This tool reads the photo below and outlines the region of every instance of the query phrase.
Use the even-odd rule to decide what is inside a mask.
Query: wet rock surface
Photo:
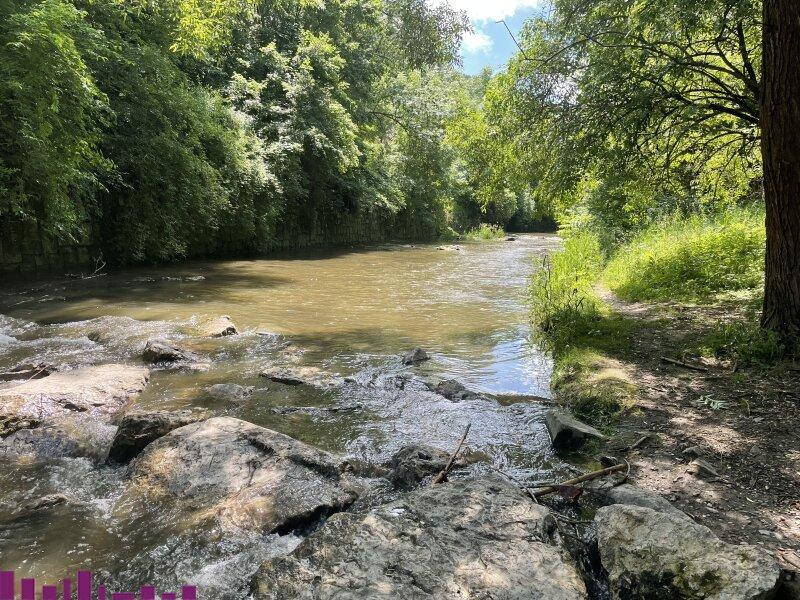
[[[238,330],[229,316],[225,315],[218,317],[206,319],[200,322],[197,328],[198,335],[206,337],[223,337],[237,334]]]
[[[184,350],[174,343],[165,339],[157,339],[148,341],[144,349],[142,356],[145,361],[149,363],[170,363],[183,361],[187,361],[193,358],[191,354]]]
[[[405,354],[402,361],[404,365],[415,365],[430,360],[430,357],[426,351],[421,348],[414,348],[414,349]]]
[[[764,551],[751,546],[736,546],[721,541],[709,529],[686,518],[640,506],[618,504],[601,508],[595,516],[601,561],[608,573],[613,599],[672,599],[759,600],[769,598],[777,584],[779,569],[774,560]]]
[[[124,415],[120,421],[109,452],[108,460],[113,463],[127,463],[139,454],[150,443],[177,428],[209,418],[212,414],[207,411],[202,411],[180,410],[182,411],[136,411]]]
[[[578,447],[588,440],[603,440],[607,437],[594,427],[582,422],[563,411],[558,409],[552,409],[547,412],[545,421],[553,446],[559,449],[570,449]]]
[[[339,382],[336,378],[318,368],[309,366],[301,367],[267,367],[260,372],[260,376],[268,379],[273,382],[291,386],[308,385],[320,387],[328,387]]]
[[[604,490],[607,501],[612,504],[619,504],[637,506],[649,508],[662,513],[670,514],[678,518],[689,518],[687,515],[675,507],[666,499],[662,496],[654,492],[629,484],[617,485]]]
[[[436,599],[491,598],[497,600],[546,599],[550,600],[583,599],[587,597],[585,587],[574,565],[552,538],[555,525],[548,509],[532,503],[523,492],[503,480],[490,478],[427,486],[365,513],[340,513],[331,517],[322,528],[310,535],[290,555],[273,559],[263,564],[253,581],[253,597],[268,600],[311,599]]]
[[[346,508],[357,497],[340,474],[336,457],[281,434],[232,417],[217,417],[176,429],[152,443],[130,464],[131,493],[145,495],[149,498],[164,500],[181,510],[192,523],[214,518],[225,528],[253,529],[267,533],[287,533],[314,523],[324,516]]]
[[[426,478],[434,476],[444,469],[450,456],[445,451],[428,446],[420,445],[410,445],[399,450],[385,465],[389,470],[388,478],[396,489],[409,490],[415,488]]]
[[[148,380],[148,372],[145,368],[111,364],[56,373],[42,379],[31,380],[0,391],[0,418],[5,434],[0,446],[0,450],[16,454],[31,454],[45,458],[84,456],[99,460],[104,459],[116,430],[110,420],[125,404],[143,390]]]
[[[483,398],[479,394],[467,389],[463,384],[456,380],[445,380],[438,383],[433,389],[438,394],[454,402],[461,401],[468,401]]]
[[[215,400],[220,401],[225,401],[237,403],[242,403],[247,401],[251,398],[255,388],[252,386],[245,386],[234,384],[222,383],[207,387],[204,391],[206,395]]]

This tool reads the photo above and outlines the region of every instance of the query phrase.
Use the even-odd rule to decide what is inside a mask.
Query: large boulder
[[[116,429],[111,422],[115,414],[128,402],[142,391],[148,380],[148,369],[118,364],[109,364],[55,373],[42,379],[31,380],[0,391],[0,422],[3,426],[3,439],[0,443],[0,450],[17,454],[33,454],[40,457],[84,456],[99,460],[104,459]]]
[[[477,481],[461,481],[425,487],[364,513],[339,513],[330,518],[323,527],[309,536],[290,555],[276,558],[264,563],[254,578],[252,587],[254,598],[268,600],[359,600],[363,599],[462,600],[466,598],[504,600],[549,600],[586,599],[586,589],[574,565],[551,537],[556,525],[547,508],[533,503],[521,490],[498,477]]]
[[[120,421],[108,455],[108,461],[121,464],[127,463],[140,453],[150,443],[177,428],[208,418],[210,414],[205,412],[186,410],[179,411],[135,411],[124,415]]]
[[[230,317],[226,315],[203,320],[198,326],[198,335],[208,337],[222,337],[232,335],[236,335],[238,331]]]
[[[192,524],[214,518],[225,529],[257,530],[266,533],[286,533],[312,525],[325,516],[345,508],[355,500],[356,495],[343,480],[335,457],[277,432],[232,417],[217,417],[178,428],[149,444],[128,468],[131,484],[130,495],[145,495],[151,499],[165,501],[181,512]]]
[[[751,546],[736,546],[723,542],[707,528],[687,518],[645,507],[619,504],[600,508],[596,515],[598,546],[603,567],[607,570],[613,598],[621,600],[689,600],[702,599],[725,600],[766,600],[777,586],[780,568],[766,552]]]
[[[552,409],[547,412],[545,419],[546,426],[554,447],[561,449],[571,449],[579,446],[586,441],[591,439],[600,440],[604,440],[605,436],[598,430],[582,422],[565,412],[558,409]]]

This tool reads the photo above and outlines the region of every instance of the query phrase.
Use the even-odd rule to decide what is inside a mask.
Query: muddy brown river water
[[[0,372],[25,363],[51,362],[63,369],[110,362],[141,364],[141,350],[148,339],[167,336],[193,351],[211,365],[204,373],[155,369],[135,408],[204,408],[269,427],[326,450],[374,462],[382,462],[407,443],[421,443],[452,450],[467,423],[472,423],[468,447],[485,457],[473,470],[498,468],[526,482],[552,479],[566,467],[552,454],[543,421],[544,406],[525,400],[525,396],[549,396],[550,360],[532,341],[524,300],[526,280],[542,256],[558,245],[557,237],[525,234],[513,242],[499,241],[438,245],[393,245],[287,254],[267,259],[193,262],[168,267],[128,269],[93,279],[42,278],[4,279],[0,285]],[[117,591],[149,582],[164,590],[188,582],[200,585],[201,598],[246,598],[249,578],[261,560],[296,546],[298,535],[227,534],[179,529],[158,504],[140,504],[126,497],[125,468],[95,465],[85,459],[36,460],[0,454],[0,567],[17,570],[17,575],[55,582],[79,569],[90,569]],[[491,398],[464,402],[417,400],[413,393],[385,394],[385,382],[401,377],[430,382],[453,378]],[[265,367],[319,367],[324,373],[354,382],[347,386],[281,386],[257,375]],[[212,340],[192,333],[199,318],[229,314],[241,334]],[[255,388],[246,402],[234,402],[207,392],[216,383],[234,383]],[[53,492],[65,495],[67,502],[19,516],[18,507]],[[427,350],[433,359],[417,367],[402,366],[399,356],[416,345]]]

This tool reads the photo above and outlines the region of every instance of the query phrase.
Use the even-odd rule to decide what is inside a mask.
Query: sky
[[[516,50],[516,46],[503,25],[497,21],[504,19],[516,37],[525,20],[541,12],[542,0],[447,0],[454,9],[466,11],[475,31],[466,35],[462,45],[463,71],[469,74],[478,74],[486,65],[496,71],[503,68],[508,60]]]

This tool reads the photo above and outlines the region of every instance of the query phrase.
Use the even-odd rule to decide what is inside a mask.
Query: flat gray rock
[[[604,491],[610,502],[614,504],[621,504],[645,507],[664,513],[670,514],[679,518],[689,518],[687,515],[674,506],[662,496],[654,492],[629,484],[623,484]]]
[[[766,600],[777,586],[779,569],[773,558],[765,552],[752,546],[736,546],[723,542],[708,529],[691,520],[644,507],[619,504],[600,508],[595,517],[601,561],[608,573],[613,598],[621,600],[673,600]]]
[[[0,451],[18,454],[31,454],[43,458],[72,457],[83,456],[99,460],[105,459],[116,429],[111,420],[126,404],[143,390],[148,380],[149,372],[145,368],[116,364],[110,364],[54,373],[44,378],[25,382],[0,391],[0,420],[5,436],[0,445]]]
[[[274,431],[232,417],[216,417],[176,429],[148,445],[129,467],[130,486],[129,493],[164,502],[180,511],[191,524],[214,518],[225,529],[257,530],[266,533],[287,533],[315,522],[323,516],[344,509],[355,500],[356,495],[341,478],[336,457]]]
[[[472,481],[461,481],[425,487],[364,513],[339,513],[330,518],[322,528],[312,534],[290,555],[273,559],[264,563],[252,582],[254,598],[268,600],[462,600],[470,598],[500,600],[568,600],[587,599],[585,586],[572,562],[551,538],[555,523],[547,508],[535,504],[516,487],[497,477]]]
[[[181,348],[171,341],[163,339],[155,339],[147,342],[144,349],[142,356],[145,361],[149,363],[170,363],[190,360],[193,356]]]
[[[430,360],[430,356],[428,355],[426,351],[421,348],[414,348],[414,349],[405,354],[402,361],[404,365],[415,365]]]
[[[577,447],[589,439],[604,440],[606,436],[594,427],[580,421],[562,410],[556,409],[551,409],[546,413],[545,423],[551,438],[554,447],[561,449],[568,449]]]

